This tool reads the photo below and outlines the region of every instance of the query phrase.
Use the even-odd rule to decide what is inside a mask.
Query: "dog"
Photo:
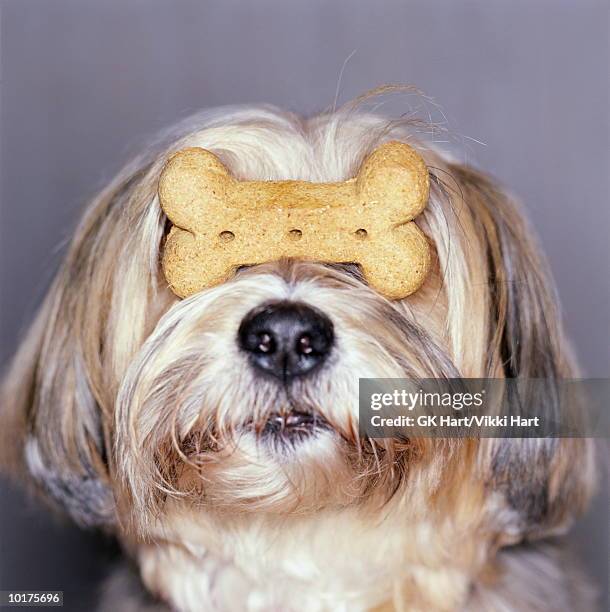
[[[222,108],[187,121],[128,165],[87,208],[54,281],[5,378],[1,398],[1,463],[7,473],[82,526],[115,534],[155,603],[146,602],[123,569],[109,580],[101,608],[117,610],[170,608],[181,611],[383,611],[554,612],[593,609],[593,596],[585,579],[567,562],[556,540],[586,507],[595,485],[594,451],[588,439],[367,439],[358,430],[358,378],[570,378],[577,371],[561,322],[546,265],[516,204],[491,178],[440,153],[412,119],[392,120],[353,104],[306,119],[268,106]],[[389,301],[366,284],[357,264],[284,259],[242,268],[228,281],[179,300],[169,289],[160,264],[170,226],[157,196],[159,177],[170,155],[188,146],[213,151],[237,179],[335,182],[352,178],[368,153],[385,141],[407,142],[423,156],[429,171],[430,193],[426,210],[414,220],[430,242],[433,268],[420,290],[401,300]],[[304,336],[315,349],[307,366],[285,372],[285,360],[261,361],[256,355],[269,349],[275,332]],[[272,338],[260,339],[261,319]]]

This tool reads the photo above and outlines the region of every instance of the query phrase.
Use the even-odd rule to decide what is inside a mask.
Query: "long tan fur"
[[[305,120],[269,107],[227,108],[197,117],[128,166],[87,209],[54,282],[3,383],[0,408],[0,459],[7,472],[21,482],[30,482],[43,496],[82,524],[114,532],[137,561],[146,586],[178,610],[367,610],[377,606],[397,610],[521,610],[516,592],[533,591],[538,576],[521,574],[504,547],[563,532],[589,499],[594,479],[592,447],[588,440],[368,440],[357,437],[358,377],[533,377],[557,381],[575,373],[545,265],[519,211],[507,195],[484,174],[445,159],[419,137],[416,123],[367,114],[355,104]],[[238,179],[341,181],[351,178],[366,155],[383,141],[406,141],[421,152],[430,170],[431,200],[417,222],[434,248],[433,270],[422,289],[402,301],[389,302],[367,286],[355,266],[331,266],[287,260],[244,269],[231,281],[181,301],[169,291],[159,265],[168,226],[156,196],[160,168],[174,151],[199,146],[214,152]],[[331,362],[316,377],[299,381],[290,392],[253,374],[234,340],[239,321],[256,305],[275,300],[300,300],[325,312],[335,324],[338,347]],[[272,412],[295,404],[321,414],[331,427],[292,451],[261,445],[257,432]],[[563,581],[561,567],[541,547],[534,554],[555,569],[539,579]],[[571,610],[572,603],[551,588],[556,595],[535,610]]]

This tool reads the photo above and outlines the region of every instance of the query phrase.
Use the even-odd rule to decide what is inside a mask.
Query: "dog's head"
[[[357,266],[285,260],[243,268],[230,281],[180,300],[170,290],[159,266],[169,226],[156,197],[159,175],[169,154],[188,145],[213,151],[238,179],[337,181],[352,177],[367,154],[385,140],[415,141],[412,125],[342,110],[306,121],[268,109],[246,109],[213,116],[128,167],[92,204],[78,228],[64,263],[6,379],[2,399],[2,450],[13,473],[28,479],[81,523],[147,532],[155,519],[162,519],[167,508],[184,505],[202,512],[292,514],[346,507],[377,508],[398,497],[415,519],[468,495],[470,507],[488,512],[488,531],[517,538],[558,529],[583,506],[591,487],[591,450],[584,440],[369,440],[358,436],[358,380],[362,377],[530,377],[554,380],[570,375],[572,366],[543,264],[518,212],[507,196],[486,177],[416,144],[429,167],[431,191],[427,209],[415,220],[429,240],[433,253],[432,271],[419,291],[402,300],[390,302],[366,284]]]

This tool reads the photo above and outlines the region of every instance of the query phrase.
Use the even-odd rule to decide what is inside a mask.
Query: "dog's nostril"
[[[285,381],[309,373],[324,363],[332,348],[334,341],[333,325],[329,318],[317,309],[298,302],[277,302],[260,307],[248,313],[240,325],[238,336],[239,345],[248,355],[253,366],[258,370]]]
[[[296,347],[296,351],[304,355],[310,355],[313,351],[312,342],[311,338],[308,334],[304,334],[298,338]]]
[[[266,332],[262,332],[259,336],[258,340],[258,344],[256,348],[260,353],[267,354],[272,354],[275,350],[275,341],[272,335]]]

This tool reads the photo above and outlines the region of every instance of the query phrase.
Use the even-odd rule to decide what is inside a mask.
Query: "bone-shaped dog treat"
[[[428,172],[423,160],[408,144],[389,142],[380,146],[366,158],[355,178],[339,183],[313,183],[302,181],[240,181],[234,178],[215,155],[201,148],[191,148],[180,151],[169,160],[160,177],[159,192],[161,206],[173,224],[166,242],[163,259],[163,270],[173,292],[182,298],[228,280],[238,266],[263,263],[286,257],[330,263],[358,263],[368,284],[390,299],[400,299],[417,290],[424,281],[430,266],[429,246],[424,235],[411,220],[425,208],[429,192]]]

